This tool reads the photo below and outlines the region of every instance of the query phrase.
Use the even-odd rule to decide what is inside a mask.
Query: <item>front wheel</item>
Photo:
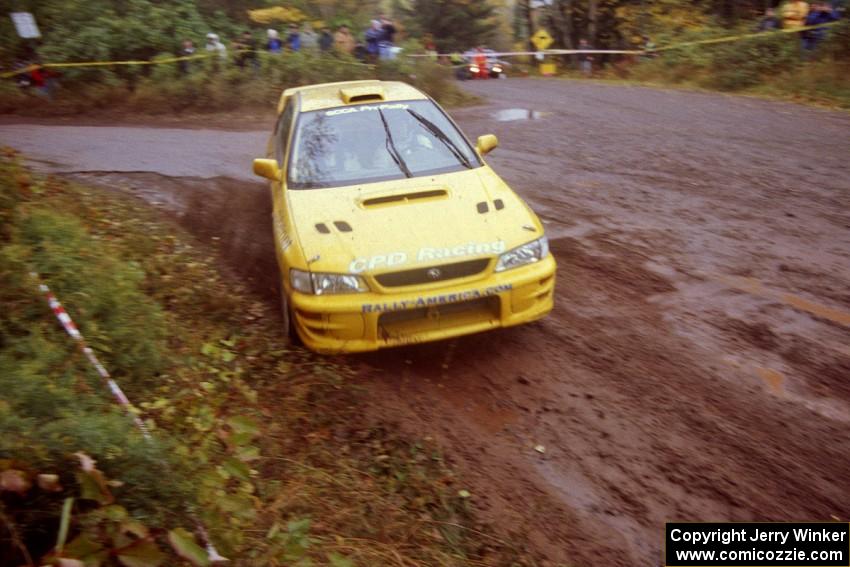
[[[284,338],[286,343],[293,346],[303,346],[303,343],[300,338],[296,329],[293,316],[285,290],[281,287],[280,294],[281,312],[283,331],[284,329]]]

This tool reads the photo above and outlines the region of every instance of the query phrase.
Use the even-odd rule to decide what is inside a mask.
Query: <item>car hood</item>
[[[339,273],[377,273],[450,263],[475,258],[492,257],[542,235],[542,227],[534,214],[487,165],[476,169],[430,177],[421,177],[347,187],[306,190],[289,190],[287,196],[293,222],[302,251],[311,271]]]

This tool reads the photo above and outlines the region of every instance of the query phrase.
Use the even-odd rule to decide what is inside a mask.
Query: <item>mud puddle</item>
[[[527,120],[538,120],[550,115],[552,113],[520,108],[512,108],[496,111],[493,116],[497,121],[504,122]]]

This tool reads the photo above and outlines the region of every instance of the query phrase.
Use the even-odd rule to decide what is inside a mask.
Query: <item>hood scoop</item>
[[[431,190],[402,193],[364,199],[361,203],[363,207],[368,208],[407,203],[409,202],[442,199],[448,197],[448,191],[441,189],[436,190]]]

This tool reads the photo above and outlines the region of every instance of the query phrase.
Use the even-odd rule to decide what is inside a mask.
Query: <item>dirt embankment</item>
[[[665,520],[847,520],[850,507],[850,179],[846,157],[850,142],[850,116],[791,105],[731,97],[559,81],[478,81],[467,86],[491,103],[452,113],[470,136],[496,132],[502,144],[488,160],[543,218],[559,265],[556,311],[535,325],[434,344],[352,357],[372,401],[365,410],[376,420],[438,439],[461,471],[474,506],[496,525],[501,537],[525,541],[551,562],[573,565],[658,565]],[[221,175],[222,138],[198,130],[189,138],[195,157],[166,150],[178,135],[150,129],[137,139],[160,144],[168,154],[124,172],[88,171],[85,178],[125,187],[179,216],[272,302],[276,285],[267,196],[261,183],[196,175],[198,166]],[[87,131],[84,145],[51,158],[73,169],[74,156],[109,132]],[[246,134],[237,155],[260,151],[266,133]],[[45,150],[63,135],[55,130],[34,145]]]

